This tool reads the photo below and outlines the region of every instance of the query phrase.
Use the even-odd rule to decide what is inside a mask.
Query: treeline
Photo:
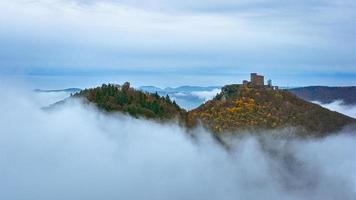
[[[172,101],[168,95],[164,97],[159,96],[157,93],[152,94],[141,91],[130,87],[130,83],[127,82],[122,85],[110,84],[104,84],[99,87],[89,89],[85,89],[75,94],[74,93],[74,97],[85,97],[88,101],[96,104],[99,108],[109,112],[114,111],[118,111],[130,114],[132,116],[137,117],[144,116],[147,118],[170,119],[180,117],[184,110],[180,108],[174,100]]]

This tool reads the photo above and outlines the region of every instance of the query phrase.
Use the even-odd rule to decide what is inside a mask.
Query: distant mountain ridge
[[[349,105],[356,105],[356,88],[355,86],[345,87],[338,87],[316,86],[310,86],[308,87],[303,87],[291,89],[287,90],[299,97],[307,101],[317,101],[321,103],[326,104],[331,103],[337,100],[342,100],[344,104]]]
[[[75,93],[81,91],[81,89],[79,88],[67,88],[65,89],[50,90],[36,89],[33,91],[37,92],[42,92],[46,93],[51,92],[66,92]]]
[[[204,91],[211,90],[219,88],[221,88],[221,86],[194,86],[184,85],[186,86],[181,86],[173,88],[171,87],[161,88],[154,86],[142,86],[137,89],[140,89],[149,92],[185,92],[200,91]]]
[[[164,96],[168,95],[173,99],[182,107],[185,109],[189,110],[193,109],[197,107],[203,103],[208,99],[210,99],[218,93],[214,91],[218,91],[222,88],[219,86],[191,86],[185,85],[187,86],[181,86],[174,88],[171,87],[161,88],[153,86],[142,86],[137,89],[147,92],[153,93],[157,92],[159,95]]]

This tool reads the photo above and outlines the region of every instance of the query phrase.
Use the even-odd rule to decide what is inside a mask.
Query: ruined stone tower
[[[264,86],[264,76],[259,75],[256,73],[251,73],[251,84],[257,86]]]

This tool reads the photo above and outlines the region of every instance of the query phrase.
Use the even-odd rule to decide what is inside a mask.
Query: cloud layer
[[[282,138],[248,136],[240,138],[229,138],[233,148],[228,152],[213,140],[205,130],[199,129],[194,132],[195,138],[190,137],[185,130],[173,123],[164,125],[153,122],[120,115],[106,115],[89,106],[84,106],[78,102],[70,102],[63,107],[50,111],[42,111],[32,96],[21,90],[2,85],[0,112],[0,188],[2,188],[0,199],[24,199],[28,200],[61,199],[222,199],[356,199],[356,172],[354,167],[356,163],[354,157],[356,137],[351,133],[344,133],[318,140],[286,140]]]
[[[219,93],[221,92],[221,89],[213,89],[215,90],[207,91],[195,91],[191,92],[191,95],[195,96],[204,101],[204,102],[212,99]]]
[[[256,71],[268,74],[279,84],[286,84],[287,78],[281,75],[294,75],[295,81],[288,84],[301,84],[307,82],[314,84],[321,82],[328,84],[351,84],[355,73],[354,47],[356,43],[354,17],[355,2],[350,0],[336,1],[326,0],[304,1],[257,0],[249,1],[207,1],[197,0],[188,2],[160,0],[144,1],[138,0],[134,1],[96,0],[89,1],[79,0],[33,0],[0,1],[0,40],[2,44],[0,50],[0,73],[13,74],[21,73],[33,76],[71,76],[75,75],[98,76],[117,74],[148,74],[157,78],[157,74],[203,75],[216,77],[214,84],[222,85],[240,74]],[[345,72],[353,74],[351,78],[335,81],[335,73],[339,79]],[[189,85],[197,77],[185,77]],[[200,84],[205,84],[207,80],[201,80]],[[324,78],[316,80],[317,75]],[[171,85],[175,84],[169,76]]]
[[[356,118],[356,106],[354,105],[345,105],[342,100],[338,100],[328,104],[323,104],[319,102],[314,102],[330,110],[335,111],[341,113],[342,113],[351,117]]]

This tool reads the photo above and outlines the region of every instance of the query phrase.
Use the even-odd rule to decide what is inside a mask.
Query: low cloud
[[[221,92],[221,89],[213,89],[215,90],[207,91],[195,91],[191,92],[191,95],[195,96],[204,101],[204,102],[212,99],[220,92]]]
[[[314,102],[330,110],[334,111],[347,115],[351,117],[356,118],[356,105],[346,105],[342,100],[338,100],[328,104],[324,104],[319,102]]]
[[[0,113],[0,199],[53,200],[60,199],[186,199],[260,199],[356,199],[356,161],[354,157],[356,137],[351,133],[344,133],[317,140],[305,140],[250,136],[232,139],[232,149],[228,151],[214,141],[208,132],[200,128],[194,131],[195,139],[189,136],[186,131],[174,123],[168,124],[161,124],[141,119],[135,119],[119,114],[106,115],[91,107],[72,100],[62,107],[49,111],[42,111],[31,95],[15,88],[2,86]]]
[[[71,95],[71,92],[61,91],[55,91],[51,92],[34,92],[33,95],[33,102],[37,104],[37,105],[41,107],[45,107],[55,103],[63,100],[67,98]]]

